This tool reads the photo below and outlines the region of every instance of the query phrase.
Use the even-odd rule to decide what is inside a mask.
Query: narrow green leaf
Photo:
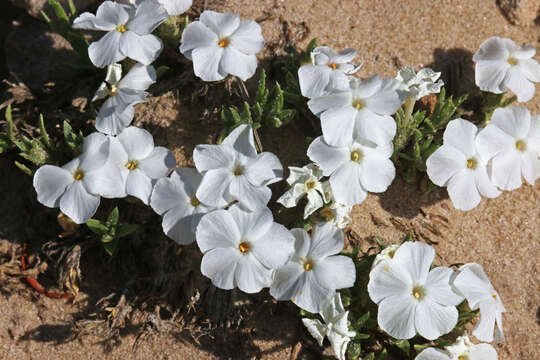
[[[109,228],[111,228],[117,225],[118,224],[119,216],[119,212],[118,207],[115,207],[110,213],[108,217],[106,222],[106,226]]]
[[[120,224],[119,226],[118,224],[116,236],[118,238],[127,236],[137,231],[138,229],[138,225],[136,224]]]
[[[71,18],[72,16],[73,18],[76,14],[76,7],[73,1],[74,0],[68,0],[68,4],[70,11]]]
[[[95,219],[91,219],[86,222],[87,227],[94,233],[99,235],[103,235],[108,234],[109,230],[107,226],[103,224],[99,220]]]
[[[44,144],[47,148],[52,150],[53,148],[51,144],[50,139],[45,127],[44,123],[44,119],[42,114],[40,114],[39,117],[39,125],[42,141],[43,139]]]
[[[12,113],[11,104],[9,104],[6,109],[5,114],[5,116],[7,124],[7,135],[11,141],[12,140],[14,139],[14,126],[13,122]]]
[[[14,164],[22,171],[26,174],[30,176],[33,176],[33,171],[30,169],[25,165],[17,161],[15,161]]]

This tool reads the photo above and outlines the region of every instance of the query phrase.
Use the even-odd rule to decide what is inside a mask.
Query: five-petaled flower
[[[476,83],[481,90],[496,93],[504,93],[508,88],[517,95],[518,101],[523,102],[530,100],[534,96],[535,88],[534,82],[540,82],[540,64],[532,58],[536,52],[535,48],[530,45],[519,47],[515,42],[510,39],[495,37],[491,37],[483,42],[477,52],[473,57],[473,61],[476,63],[475,72]]]
[[[83,29],[108,32],[100,40],[92,43],[88,49],[89,58],[96,67],[103,67],[116,63],[128,57],[145,65],[151,64],[161,52],[163,47],[162,41],[151,32],[168,18],[167,11],[154,0],[146,0],[136,7],[128,3],[120,3],[109,1],[105,1],[99,6],[95,15],[87,12],[82,14],[74,20],[73,27],[79,29]]]
[[[230,13],[218,13],[207,9],[200,16],[199,21],[194,21],[187,26],[182,33],[180,52],[189,59],[193,61],[195,75],[206,81],[216,81],[224,79],[228,75],[234,75],[245,81],[254,75],[257,67],[257,59],[255,55],[262,50],[264,43],[260,25],[250,19],[241,21],[238,15]]]

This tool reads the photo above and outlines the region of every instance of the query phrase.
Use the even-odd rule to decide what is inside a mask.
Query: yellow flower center
[[[393,249],[389,251],[388,254],[387,254],[390,259],[393,259],[394,255],[395,255],[396,249]]]
[[[307,189],[307,190],[311,190],[312,189],[316,186],[316,182],[314,180],[310,180],[306,182],[305,185]]]
[[[469,357],[466,355],[460,355],[459,357],[458,355],[458,360],[469,360]]]
[[[135,170],[138,166],[138,162],[136,160],[132,160],[128,162],[125,165],[126,168],[131,171]]]
[[[353,99],[352,105],[355,109],[360,110],[365,106],[365,104],[363,100],[359,99],[355,99],[354,101]]]
[[[228,46],[230,42],[229,39],[225,38],[223,38],[218,41],[218,46],[222,47],[223,48],[227,47]]]
[[[475,169],[477,165],[477,160],[473,158],[471,158],[467,160],[467,168],[471,169]]]
[[[358,163],[359,162],[362,160],[363,155],[360,151],[356,150],[351,152],[350,157],[351,160]]]
[[[510,65],[514,66],[517,65],[518,61],[517,59],[513,57],[509,57],[507,61]]]
[[[311,260],[305,259],[303,259],[303,267],[305,271],[309,271],[313,270],[314,266],[314,264]]]
[[[116,27],[116,31],[119,31],[117,32],[123,33],[127,31],[127,29],[125,25],[120,25]]]
[[[526,143],[522,140],[518,140],[515,145],[516,149],[520,151],[525,151],[526,149]]]
[[[337,69],[337,65],[334,63],[329,63],[328,66],[329,67],[334,70],[335,70]]]
[[[76,170],[73,176],[76,181],[79,181],[83,179],[84,177],[84,172],[82,170],[78,169],[79,170]]]
[[[236,166],[233,172],[234,175],[237,176],[243,175],[244,171],[244,168],[243,167],[239,165],[240,166]]]
[[[109,95],[110,96],[115,96],[117,93],[119,89],[118,89],[117,85],[114,85],[114,84],[110,86]]]
[[[425,295],[424,287],[417,285],[413,288],[412,293],[412,295],[418,300],[422,299]]]
[[[201,204],[198,198],[195,195],[191,197],[190,202],[193,207],[196,207],[200,205]]]
[[[497,300],[497,296],[498,295],[494,294],[492,296],[494,300]]]
[[[328,208],[322,210],[318,213],[328,222],[332,221],[334,219],[334,215],[332,211]]]
[[[242,242],[241,242],[238,247],[240,251],[240,252],[244,254],[249,252],[250,248],[250,246],[249,242],[244,242],[246,241]]]

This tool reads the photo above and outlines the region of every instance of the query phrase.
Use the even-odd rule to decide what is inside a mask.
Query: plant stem
[[[409,96],[405,101],[405,116],[402,124],[401,125],[402,128],[405,128],[407,125],[413,112],[415,103],[416,102],[415,97],[411,96]]]

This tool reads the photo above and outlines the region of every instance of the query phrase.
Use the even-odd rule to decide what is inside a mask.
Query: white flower
[[[414,360],[497,360],[498,356],[496,350],[489,344],[473,344],[466,334],[457,338],[455,344],[445,347],[445,350],[434,348],[428,348],[421,352]]]
[[[349,330],[348,319],[348,311],[345,311],[341,300],[340,292],[337,292],[320,313],[323,322],[317,319],[311,319],[305,318],[301,320],[312,336],[316,339],[321,347],[323,344],[324,337],[328,337],[332,347],[335,356],[340,360],[345,360],[347,347],[352,337],[356,336],[356,332]]]
[[[109,65],[105,80],[98,89],[92,101],[108,98],[101,107],[96,119],[95,125],[97,130],[106,134],[113,135],[119,134],[126,127],[131,123],[134,115],[134,105],[145,101],[147,96],[146,89],[156,81],[156,73],[153,67],[140,64],[134,65],[124,78],[120,79],[121,77],[122,69],[120,64]]]
[[[540,175],[540,161],[539,157],[540,151],[540,116],[531,116],[528,109],[524,107],[515,106],[507,108],[499,108],[494,111],[491,121],[478,135],[478,152],[491,162],[491,182],[503,190],[514,190],[521,186],[523,177],[528,183],[533,184]]]
[[[207,9],[200,16],[199,21],[192,22],[183,31],[180,49],[181,53],[193,62],[195,75],[206,81],[215,81],[224,79],[229,74],[236,76],[245,81],[254,75],[257,67],[257,59],[255,55],[263,49],[264,43],[260,25],[250,19],[241,21],[238,15],[230,13],[218,13]]]
[[[255,293],[270,285],[272,281],[272,270],[283,266],[290,258],[294,250],[294,236],[283,226],[274,222],[271,211],[267,208],[252,212],[246,212],[240,209],[236,204],[226,210],[217,210],[204,215],[197,227],[196,234],[196,239],[200,249],[204,254],[201,264],[201,273],[210,278],[216,287],[228,290],[236,287],[247,293]]]
[[[353,140],[349,134],[349,139],[342,147],[328,145],[322,137],[318,137],[312,142],[307,151],[308,157],[322,169],[324,175],[329,177],[333,194],[337,202],[346,205],[352,205],[359,204],[365,200],[368,191],[373,192],[384,192],[395,178],[395,166],[389,158],[394,150],[391,143],[384,146],[379,146],[365,138],[357,138]]]
[[[501,193],[491,181],[488,175],[487,160],[478,150],[477,143],[478,128],[470,122],[462,119],[455,119],[448,123],[443,136],[443,145],[430,155],[426,162],[428,176],[433,183],[439,186],[446,186],[454,207],[461,210],[470,210],[479,204],[482,195],[489,198],[495,198]]]
[[[451,268],[437,267],[430,270],[435,254],[434,250],[431,246],[417,242],[406,242],[399,247],[391,261],[387,261],[371,269],[368,290],[371,299],[378,304],[378,323],[382,330],[397,339],[411,339],[417,332],[426,339],[433,340],[451,331],[457,323],[458,313],[456,307],[463,299],[451,289],[450,279],[454,272]]]
[[[307,203],[304,212],[304,219],[323,206],[325,201],[323,188],[319,180],[323,177],[322,172],[315,164],[310,164],[301,168],[295,167],[289,167],[290,174],[286,181],[291,187],[276,201],[279,203],[288,208],[296,206],[299,200],[305,195],[307,196]]]
[[[98,133],[94,133],[85,138],[83,146],[83,154],[61,167],[50,165],[44,165],[37,170],[33,179],[33,184],[37,194],[38,201],[44,205],[53,208],[59,207],[62,212],[78,224],[84,223],[94,215],[100,203],[100,195],[106,197],[116,197],[122,193],[120,175],[116,167],[111,165],[108,161],[109,151],[109,142],[105,135]]]
[[[125,3],[120,3],[109,1],[105,1],[98,7],[96,15],[86,12],[82,14],[74,20],[73,28],[108,32],[98,41],[89,45],[88,52],[90,59],[95,66],[102,67],[116,63],[128,57],[145,65],[151,64],[162,51],[163,45],[159,38],[150,33],[167,18],[167,11],[154,0],[145,0],[138,7]]]
[[[257,154],[254,144],[252,128],[247,125],[240,125],[224,139],[221,145],[196,145],[193,156],[196,168],[202,174],[203,178],[196,195],[201,202],[211,206],[220,206],[224,198],[228,203],[236,199],[245,209],[252,210],[264,208],[267,204],[271,197],[271,191],[268,185],[281,180],[283,173],[283,168],[278,158],[273,154],[266,152]]]
[[[396,123],[390,115],[394,114],[401,105],[403,95],[398,90],[401,83],[394,79],[382,79],[378,74],[366,79],[350,78],[347,90],[334,90],[322,96],[313,98],[307,104],[313,113],[321,118],[321,125],[324,138],[327,143],[333,145],[343,145],[343,139],[348,139],[351,135],[355,136],[359,133],[369,133],[372,140],[379,145],[384,145],[391,142],[396,132]]]
[[[473,60],[476,64],[475,71],[475,78],[477,86],[482,90],[494,93],[504,93],[508,88],[517,95],[518,101],[525,102],[529,100],[533,97],[535,89],[534,82],[540,82],[540,64],[532,58],[536,52],[535,48],[530,45],[521,47],[517,45],[510,39],[495,37],[491,37],[482,43],[477,53],[473,56]]]
[[[466,298],[470,308],[473,310],[480,309],[480,318],[473,331],[473,335],[482,341],[491,342],[500,342],[504,341],[504,337],[502,323],[502,313],[506,311],[499,295],[494,288],[480,265],[475,263],[470,263],[461,267],[453,283],[454,287]]]
[[[295,253],[288,264],[276,270],[270,292],[272,296],[278,300],[291,300],[298,306],[307,311],[314,313],[320,312],[333,295],[337,289],[352,287],[356,279],[356,273],[353,261],[348,257],[341,255],[336,255],[344,248],[344,241],[343,232],[329,223],[314,225],[311,240],[306,230],[298,228],[290,230],[296,239],[295,246]]]
[[[218,208],[208,206],[200,202],[195,195],[203,177],[198,173],[196,169],[185,167],[177,169],[169,178],[163,178],[157,181],[154,187],[151,198],[150,204],[154,211],[163,216],[162,226],[165,234],[179,244],[186,245],[195,241],[195,231],[203,215],[204,215]]]
[[[346,75],[355,73],[362,67],[350,63],[357,55],[356,50],[350,48],[337,52],[326,46],[319,46],[312,51],[311,55],[312,65],[305,65],[300,67],[298,73],[300,87],[302,95],[309,98],[322,96],[331,90],[347,90],[348,86],[348,79]]]
[[[376,266],[383,262],[385,262],[393,259],[395,253],[400,246],[401,245],[395,244],[391,244],[383,249],[379,254],[377,254],[374,260],[372,265],[372,269]]]
[[[176,164],[174,156],[171,151],[164,147],[155,147],[152,135],[147,131],[143,129],[135,127],[128,127],[119,136],[110,138],[110,160],[116,165],[120,172],[125,195],[130,195],[139,198],[144,204],[148,205],[152,191],[154,181],[167,176],[169,172]]]
[[[444,84],[442,80],[437,81],[442,73],[438,72],[434,72],[431,68],[422,68],[417,74],[412,67],[406,66],[399,69],[396,79],[402,83],[401,89],[407,91],[410,97],[413,97],[416,101],[432,93],[439,93],[441,88]]]
[[[350,212],[352,211],[352,206],[348,205],[344,205],[336,201],[332,192],[330,182],[325,180],[322,184],[326,201],[329,204],[317,213],[324,218],[326,222],[331,222],[332,224],[340,229],[344,229],[352,220],[350,216]]]
[[[192,5],[192,0],[156,0],[160,5],[164,7],[167,12],[167,14],[171,16],[175,16],[180,15],[188,10]],[[149,0],[129,0],[133,5],[138,6],[142,3]]]

